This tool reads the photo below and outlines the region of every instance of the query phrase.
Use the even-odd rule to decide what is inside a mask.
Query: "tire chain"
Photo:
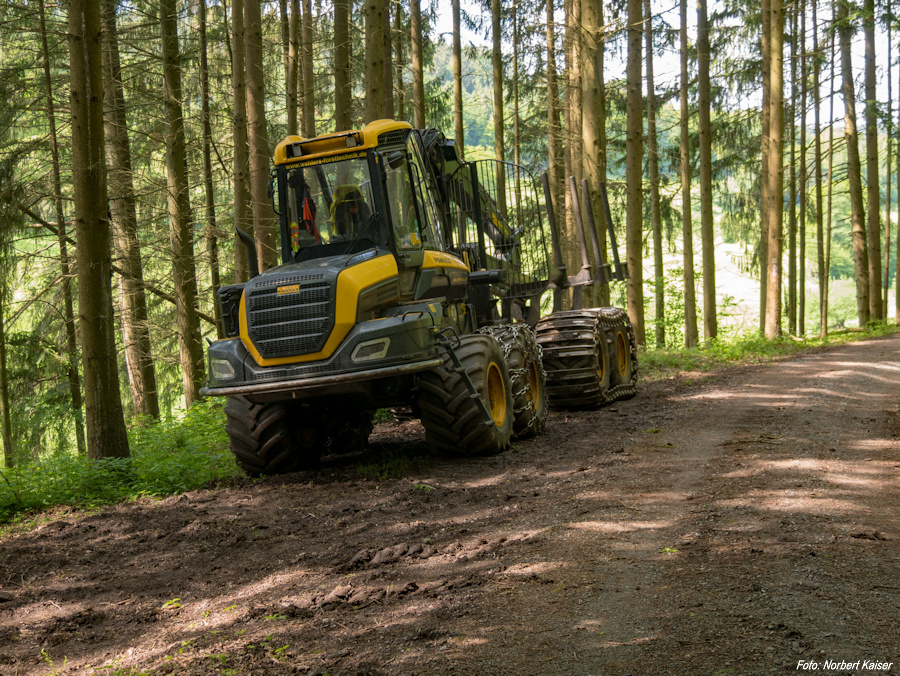
[[[476,332],[493,336],[499,343],[508,367],[511,383],[514,388],[517,380],[521,380],[522,386],[520,390],[512,392],[513,403],[520,396],[527,393],[530,387],[527,375],[529,366],[536,361],[539,377],[543,381],[547,380],[542,361],[542,351],[533,336],[531,342],[536,351],[534,355],[527,354],[523,349],[523,362],[521,368],[513,369],[510,365],[510,355],[512,351],[512,347],[517,341],[518,335],[523,332],[532,332],[525,324],[509,324],[505,325],[482,327]],[[524,408],[514,409],[514,415],[530,409],[531,416],[524,428],[529,430],[538,420],[538,413],[534,403],[534,397],[526,397],[527,404]]]
[[[623,309],[611,307],[604,307],[597,309],[601,327],[607,333],[615,332],[620,326],[624,328],[628,339],[628,346],[632,367],[631,380],[627,383],[623,383],[610,387],[604,394],[604,403],[612,403],[617,400],[634,396],[636,392],[638,365],[637,353],[633,327],[626,313]]]

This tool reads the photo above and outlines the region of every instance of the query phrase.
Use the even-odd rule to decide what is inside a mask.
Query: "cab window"
[[[391,216],[391,229],[398,250],[418,250],[423,248],[423,226],[419,203],[415,198],[414,185],[410,176],[410,165],[406,154],[398,151],[388,156],[385,163],[385,173],[388,209]]]

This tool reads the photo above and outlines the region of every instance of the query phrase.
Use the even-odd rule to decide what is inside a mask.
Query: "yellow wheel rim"
[[[502,427],[506,420],[507,416],[506,390],[502,375],[501,369],[495,362],[491,362],[488,367],[487,374],[487,385],[488,407],[493,420],[496,426]]]
[[[627,342],[623,333],[621,331],[617,333],[616,341],[618,365],[620,375],[624,378],[627,374],[629,357],[627,351]]]

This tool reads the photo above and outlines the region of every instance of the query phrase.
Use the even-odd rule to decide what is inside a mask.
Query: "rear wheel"
[[[558,312],[541,319],[536,326],[536,339],[541,348],[551,406],[561,408],[585,408],[597,406],[608,401],[610,384],[610,352],[606,334],[597,311],[588,309]]]
[[[530,327],[525,324],[512,324],[501,326],[484,328],[479,332],[494,336],[500,344],[508,364],[512,393],[514,414],[513,435],[518,438],[525,438],[539,435],[543,431],[548,413],[547,377],[542,364],[542,352]]]
[[[629,398],[636,394],[637,372],[637,363],[636,342],[633,328],[624,310],[616,308],[602,308],[603,321],[611,349],[611,374],[610,401]]]
[[[490,420],[486,421],[482,409],[470,393],[463,375],[456,370],[449,354],[445,354],[443,365],[419,375],[416,404],[426,433],[426,441],[437,449],[450,454],[461,456],[497,453],[508,447],[513,429],[513,405],[508,367],[499,343],[490,335],[474,334],[461,337],[454,350],[464,372],[468,375],[487,411]]]

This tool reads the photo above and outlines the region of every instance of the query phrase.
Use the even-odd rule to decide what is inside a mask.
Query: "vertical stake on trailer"
[[[590,195],[589,187],[587,179],[582,179],[582,194],[584,202],[585,218],[591,238],[592,245],[595,257],[595,272],[594,279],[596,284],[605,284],[609,282],[608,265],[602,258],[593,210]]]
[[[619,257],[617,244],[605,182],[600,182],[600,188],[606,216],[607,226],[615,267],[614,276],[618,281],[622,281],[628,277],[627,267],[622,264]]]
[[[556,223],[551,191],[547,172],[543,172],[541,176],[551,237],[551,244],[554,265],[558,271],[557,279],[553,280],[555,286],[553,310],[555,312],[562,310],[562,292],[568,285],[567,267],[562,257]]]

